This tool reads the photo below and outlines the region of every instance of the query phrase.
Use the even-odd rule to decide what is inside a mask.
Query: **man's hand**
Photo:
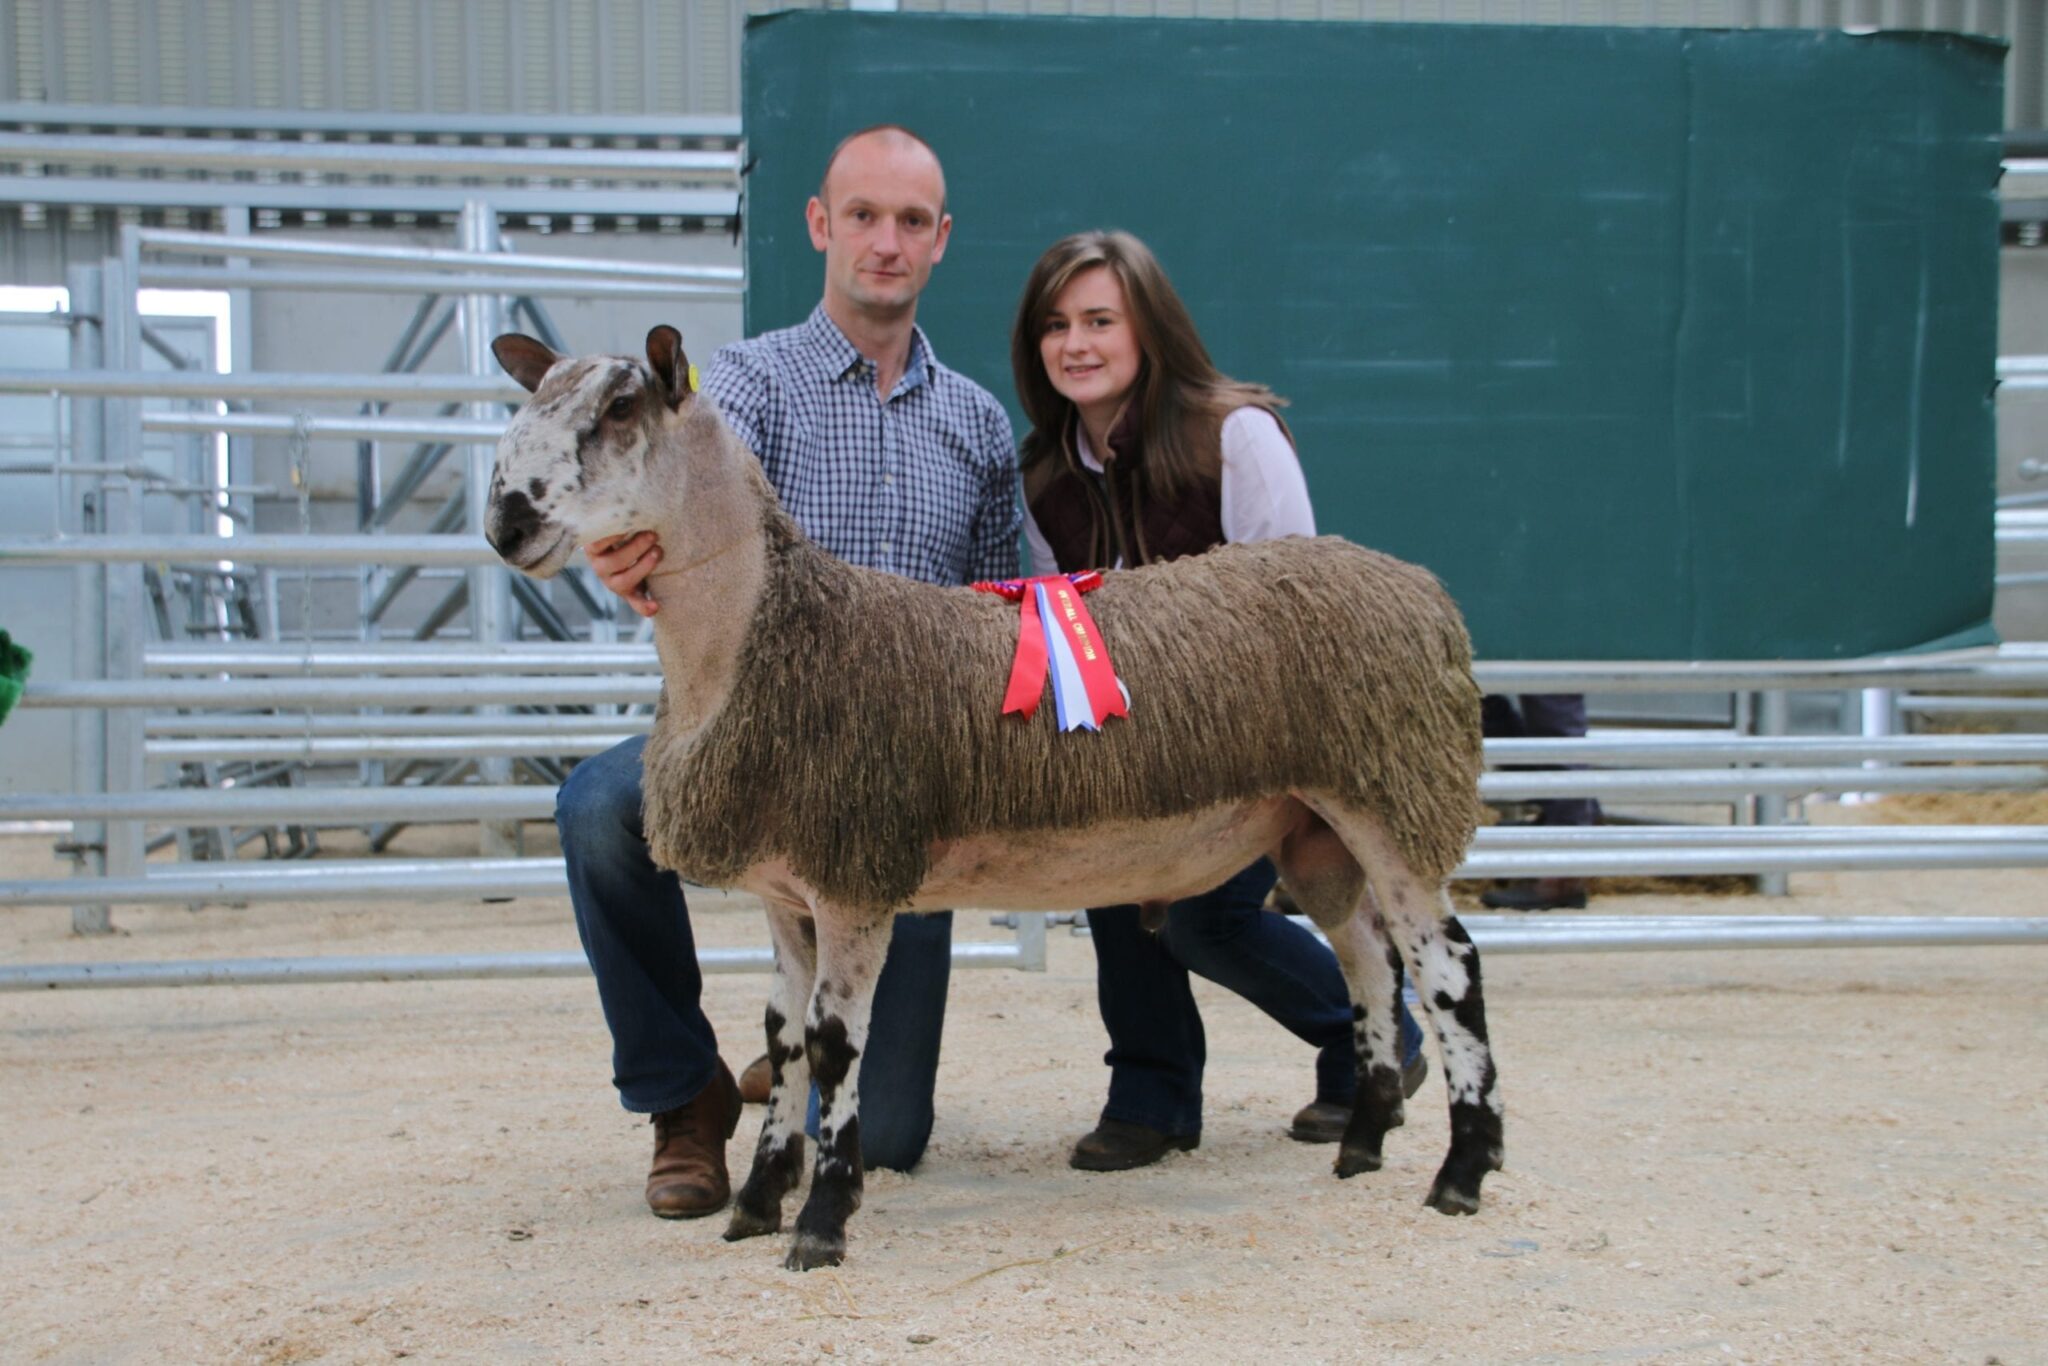
[[[662,553],[653,531],[643,531],[629,536],[613,537],[589,543],[583,547],[590,564],[605,585],[625,600],[637,615],[650,618],[658,612],[658,605],[645,589],[645,581],[659,564]]]

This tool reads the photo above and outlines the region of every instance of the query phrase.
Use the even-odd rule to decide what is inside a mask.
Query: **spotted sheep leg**
[[[1372,900],[1363,867],[1327,822],[1313,817],[1287,836],[1275,858],[1294,900],[1328,938],[1351,995],[1357,1083],[1352,1115],[1335,1160],[1336,1175],[1346,1177],[1381,1168],[1383,1135],[1404,1122],[1399,1045],[1398,958],[1385,936],[1385,927]]]
[[[770,904],[767,909],[775,951],[770,1000],[765,1013],[766,1048],[772,1071],[771,1094],[750,1173],[737,1196],[724,1237],[728,1242],[776,1232],[782,1227],[782,1200],[799,1182],[804,1154],[803,1122],[810,1090],[811,1072],[806,1050],[801,1040],[799,1019],[812,995],[816,963],[815,928],[801,911]]]
[[[1327,932],[1351,986],[1358,1029],[1361,1083],[1336,1164],[1340,1177],[1378,1168],[1383,1134],[1400,1121],[1395,978],[1404,959],[1438,1042],[1450,1110],[1451,1144],[1425,1203],[1446,1215],[1477,1212],[1484,1175],[1503,1166],[1503,1102],[1488,1039],[1477,949],[1453,914],[1444,884],[1427,882],[1412,869],[1377,822],[1368,815],[1311,796],[1306,802],[1337,834],[1363,871],[1371,893],[1348,919]]]
[[[1398,929],[1439,1044],[1449,1098],[1452,1143],[1425,1203],[1446,1214],[1469,1214],[1477,1211],[1484,1174],[1503,1164],[1503,1107],[1486,1025],[1478,951],[1451,911],[1447,894],[1437,891],[1433,911],[1404,921]]]
[[[845,1222],[861,1205],[864,1173],[860,1134],[858,1081],[861,1061],[867,1042],[874,991],[890,941],[891,917],[821,910],[818,916],[818,977],[806,1021],[805,1046],[819,1095],[818,1143],[810,1192],[796,1222],[795,1236],[784,1265],[801,1271],[838,1264],[845,1258]]]

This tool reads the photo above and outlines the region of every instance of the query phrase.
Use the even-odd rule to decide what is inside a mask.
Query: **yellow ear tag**
[[[689,390],[693,393],[700,392],[699,371],[693,363],[687,366],[687,381]]]

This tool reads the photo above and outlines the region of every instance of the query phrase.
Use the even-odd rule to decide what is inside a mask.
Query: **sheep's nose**
[[[501,557],[509,559],[540,528],[542,517],[525,493],[515,490],[503,494],[492,502],[485,523],[485,536],[490,545]]]

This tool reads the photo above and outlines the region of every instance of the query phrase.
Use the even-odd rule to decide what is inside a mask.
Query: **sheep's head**
[[[642,529],[650,500],[644,491],[650,457],[663,432],[694,394],[678,331],[663,324],[648,333],[646,361],[624,356],[563,357],[536,339],[508,333],[493,341],[493,352],[506,371],[534,395],[514,417],[498,443],[485,523],[485,536],[508,565],[541,579],[558,572],[580,544]]]

